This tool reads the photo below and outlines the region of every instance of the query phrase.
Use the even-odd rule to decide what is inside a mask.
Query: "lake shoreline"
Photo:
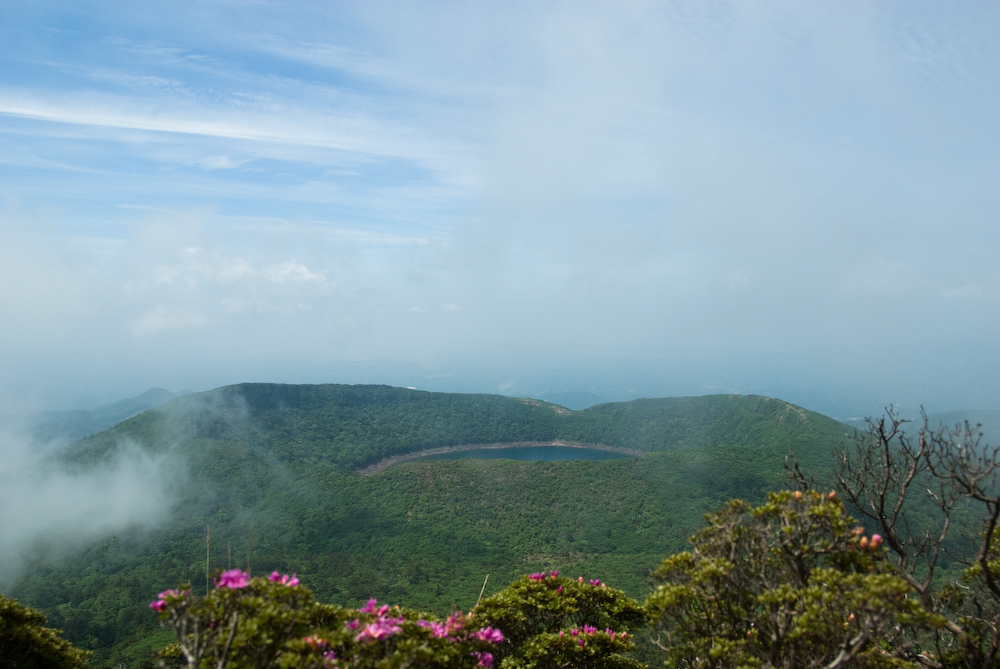
[[[598,444],[554,440],[545,442],[515,442],[484,444],[468,444],[428,449],[384,458],[377,463],[355,471],[362,476],[372,476],[391,467],[428,456],[434,455],[455,453],[472,450],[495,450],[513,448],[562,447],[596,450],[621,454],[636,457],[642,456],[644,452],[635,450]]]

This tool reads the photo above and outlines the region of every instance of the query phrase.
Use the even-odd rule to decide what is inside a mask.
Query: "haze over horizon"
[[[586,391],[606,399],[730,392],[771,395],[839,418],[875,412],[889,403],[932,410],[999,409],[1000,305],[1000,135],[1000,7],[990,3],[872,2],[392,3],[180,1],[167,6],[11,0],[0,7],[0,388],[0,414],[30,408],[90,408],[157,388],[201,390],[242,381],[384,383],[435,390],[533,395]]]

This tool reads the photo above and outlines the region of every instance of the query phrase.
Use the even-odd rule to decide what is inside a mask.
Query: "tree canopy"
[[[14,669],[83,669],[87,664],[88,652],[75,648],[66,640],[61,637],[60,631],[45,627],[46,619],[44,615],[33,609],[20,605],[17,600],[0,595],[0,657],[4,666]]]

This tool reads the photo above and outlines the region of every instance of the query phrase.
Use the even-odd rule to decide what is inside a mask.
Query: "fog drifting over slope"
[[[6,433],[0,436],[0,540],[0,586],[8,586],[44,561],[70,554],[96,540],[103,540],[125,531],[153,529],[167,520],[173,499],[170,488],[175,488],[180,473],[176,459],[163,454],[153,456],[135,447],[124,446],[111,461],[91,470],[72,473],[45,456],[45,451],[24,438]]]
[[[395,383],[433,389],[536,395],[585,390],[610,399],[719,392],[764,393],[838,416],[872,413],[890,401],[937,410],[1000,407],[996,383],[1000,235],[997,134],[1000,11],[988,5],[849,2],[832,5],[742,2],[442,4],[430,9],[377,3],[237,7],[212,2],[134,9],[87,1],[70,9],[60,3],[1,9],[5,48],[0,64],[0,313],[0,401],[55,408],[100,404],[156,387],[205,389],[239,381]]]

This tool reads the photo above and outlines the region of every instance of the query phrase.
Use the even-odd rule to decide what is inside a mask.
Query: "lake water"
[[[483,459],[508,459],[526,461],[596,460],[614,459],[635,457],[627,454],[595,449],[579,448],[560,446],[540,446],[536,447],[516,447],[493,449],[473,449],[456,452],[430,455],[419,458],[413,461],[470,458]]]

